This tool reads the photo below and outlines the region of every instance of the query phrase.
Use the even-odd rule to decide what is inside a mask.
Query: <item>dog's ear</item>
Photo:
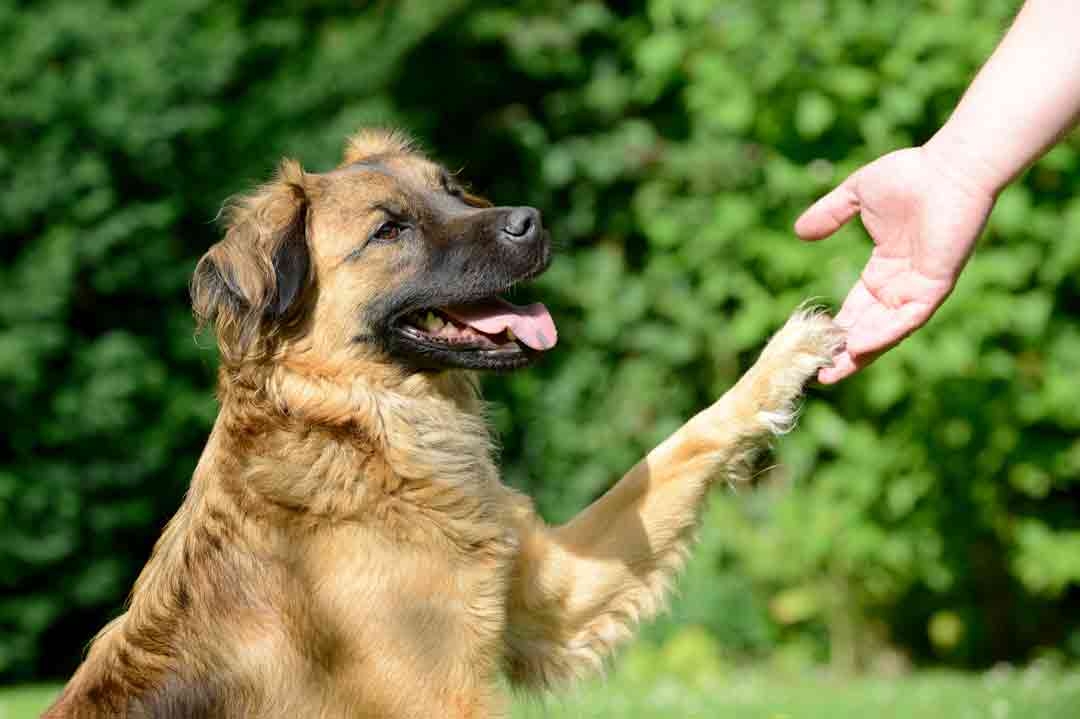
[[[308,203],[304,172],[297,162],[287,160],[281,164],[274,180],[250,195],[239,199],[228,208],[226,236],[206,253],[197,265],[190,288],[194,311],[199,325],[214,324],[223,360],[233,363],[260,353],[266,342],[294,311],[308,283],[310,265],[306,226]]]

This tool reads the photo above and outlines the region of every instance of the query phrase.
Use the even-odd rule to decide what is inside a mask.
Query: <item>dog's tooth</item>
[[[510,327],[506,327],[506,332],[507,336],[510,341],[516,341],[516,338],[513,331]]]

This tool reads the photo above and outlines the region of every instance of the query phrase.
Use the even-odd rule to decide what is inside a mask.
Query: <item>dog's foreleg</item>
[[[544,688],[598,669],[619,641],[629,637],[640,620],[653,616],[662,607],[671,578],[682,566],[707,490],[717,477],[737,482],[751,470],[753,457],[768,437],[792,427],[802,386],[842,347],[842,333],[824,313],[799,310],[771,340],[754,366],[717,402],[693,418],[634,467],[612,489],[567,524],[550,530],[533,517],[521,519],[521,548],[509,605],[509,674],[515,683]]]

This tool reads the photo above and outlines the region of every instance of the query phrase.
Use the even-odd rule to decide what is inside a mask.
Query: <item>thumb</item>
[[[854,176],[851,176],[830,192],[818,200],[795,221],[794,230],[801,239],[810,241],[824,239],[832,234],[859,211],[859,202],[854,190]]]

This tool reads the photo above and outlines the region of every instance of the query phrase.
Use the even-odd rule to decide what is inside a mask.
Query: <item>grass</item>
[[[558,699],[518,702],[513,719],[636,719],[729,717],[733,719],[977,719],[1073,719],[1080,715],[1080,672],[1056,671],[1038,665],[1023,669],[1002,669],[985,673],[921,672],[899,678],[861,678],[838,682],[812,672],[797,678],[747,671],[715,681],[687,683],[665,675],[646,681],[618,672],[607,682],[595,682]],[[27,686],[0,690],[0,719],[28,719],[38,716],[59,690],[57,686]]]
[[[617,677],[605,685],[595,684],[567,698],[518,706],[513,719],[612,719],[619,718],[657,719],[661,717],[700,718],[729,717],[733,719],[1025,719],[1074,719],[1080,715],[1080,674],[1041,673],[1024,670],[971,674],[948,672],[923,672],[900,678],[863,678],[837,682],[824,677],[784,678],[748,672],[712,685],[692,688],[674,679],[660,679],[640,686]]]
[[[49,704],[55,697],[60,687],[49,685],[40,686],[24,686],[12,688],[0,688],[0,719],[21,719],[36,718]]]

